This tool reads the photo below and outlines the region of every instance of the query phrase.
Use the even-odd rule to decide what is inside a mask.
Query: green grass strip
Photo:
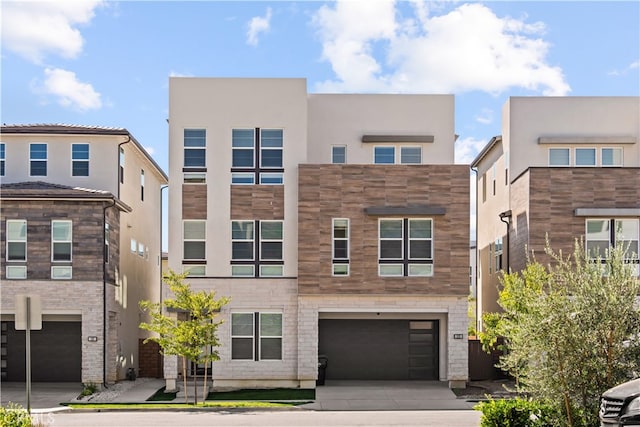
[[[232,402],[212,402],[198,403],[197,405],[184,403],[132,403],[128,404],[124,403],[88,403],[84,404],[70,403],[66,406],[73,409],[120,409],[135,410],[139,409],[143,410],[150,409],[177,409],[212,408],[268,408],[291,407],[296,405],[293,403],[277,403],[249,401],[236,401]]]

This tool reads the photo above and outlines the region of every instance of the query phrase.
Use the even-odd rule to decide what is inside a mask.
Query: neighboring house
[[[158,364],[157,347],[149,360],[139,361],[139,350],[144,333],[137,328],[141,319],[137,301],[143,299],[158,300],[160,296],[160,187],[168,182],[167,176],[126,129],[64,125],[3,125],[0,134],[0,258],[2,348],[2,381],[25,381],[25,332],[14,330],[15,294],[39,295],[41,301],[43,321],[42,331],[32,331],[32,381],[69,381],[101,384],[123,379],[130,368],[151,373]]]
[[[221,312],[219,360],[211,366],[215,386],[259,387],[264,386],[315,387],[319,353],[328,357],[327,379],[426,379],[446,381],[456,387],[468,380],[467,311],[469,288],[469,190],[467,165],[454,165],[454,96],[447,95],[308,95],[305,79],[170,78],[170,126],[169,267],[177,271],[190,271],[189,281],[194,290],[209,289],[232,300]],[[180,364],[176,357],[166,357],[164,369],[168,389],[175,388]],[[192,365],[190,375],[201,371]]]
[[[547,235],[552,248],[567,255],[572,253],[575,239],[584,241],[588,250],[595,255],[597,249],[601,255],[619,239],[631,252],[638,253],[640,209],[640,97],[511,97],[503,108],[502,135],[493,138],[470,165],[477,171],[478,314],[499,311],[497,303],[500,271],[504,270],[519,271],[525,267],[528,254],[534,253],[537,260],[546,263],[544,251]],[[638,273],[638,261],[630,259]]]

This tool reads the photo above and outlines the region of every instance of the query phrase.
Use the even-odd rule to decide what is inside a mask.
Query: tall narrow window
[[[422,164],[422,147],[400,147],[400,164]]]
[[[204,168],[206,165],[206,129],[184,129],[184,168]]]
[[[260,335],[260,360],[282,360],[282,313],[260,313],[260,327],[259,331]]]
[[[66,220],[53,220],[51,224],[52,254],[52,262],[65,261],[71,261],[72,257],[72,221]]]
[[[232,342],[231,351],[233,360],[254,360],[254,313],[231,313],[231,332]]]
[[[183,223],[183,249],[184,251],[183,256],[185,260],[202,260],[206,259],[206,221],[202,220],[185,220]]]
[[[499,272],[503,267],[502,261],[503,259],[503,244],[502,237],[495,239],[494,247],[495,267],[495,272]]]
[[[335,164],[345,164],[346,162],[346,146],[341,146],[336,145],[332,146],[332,163]]]
[[[119,173],[120,183],[124,183],[125,161],[125,155],[124,148],[120,146],[119,157]]]
[[[260,158],[261,168],[275,169],[279,169],[283,167],[283,133],[282,129],[261,129],[260,147],[261,153]]]
[[[31,143],[30,146],[30,176],[47,176],[47,144],[39,143]]]
[[[379,275],[384,276],[431,276],[433,272],[433,224],[431,219],[403,219],[379,219]]]
[[[5,153],[5,145],[4,143],[0,143],[0,176],[5,176],[5,158],[6,160]]]
[[[283,259],[283,221],[260,221],[260,276],[264,277],[271,276],[282,276],[283,272],[283,264],[278,264],[265,263],[261,261],[277,261],[281,262]]]
[[[379,146],[374,148],[374,164],[395,164],[395,147],[391,146]]]
[[[345,276],[349,275],[349,220],[347,219],[334,218],[332,226],[333,245],[332,264],[332,274],[335,276]]]
[[[144,197],[145,179],[145,175],[144,170],[141,170],[140,175],[140,192],[141,200],[144,201]]]
[[[72,144],[72,176],[89,176],[89,144]]]
[[[104,261],[105,263],[109,263],[110,255],[110,231],[109,224],[105,222],[104,231]]]
[[[483,203],[486,202],[487,196],[487,174],[485,171],[482,176],[482,199]]]
[[[6,220],[7,236],[7,252],[6,258],[8,262],[15,261],[27,261],[27,220]]]

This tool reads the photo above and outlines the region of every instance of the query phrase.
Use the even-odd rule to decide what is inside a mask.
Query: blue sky
[[[469,163],[492,136],[499,134],[501,108],[508,96],[545,95],[555,96],[640,95],[640,1],[443,2],[364,0],[330,2],[290,1],[229,2],[77,1],[34,2],[2,0],[1,115],[2,123],[62,123],[126,127],[167,171],[168,76],[227,77],[306,77],[310,93],[452,93],[456,95],[456,162]]]

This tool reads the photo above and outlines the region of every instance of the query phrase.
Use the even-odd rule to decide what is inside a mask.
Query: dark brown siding
[[[453,295],[460,296],[468,294],[469,257],[469,171],[466,165],[299,165],[298,281],[300,294],[390,294]],[[434,224],[434,277],[378,277],[378,217],[365,214],[364,208],[371,206],[404,207],[421,205],[446,207],[446,214],[433,216]],[[350,218],[350,277],[332,277],[332,245],[331,236],[332,218]]]
[[[274,220],[284,220],[284,186],[280,185],[233,185],[231,188],[231,219]]]
[[[182,189],[182,215],[183,219],[207,219],[207,186],[198,184],[183,184]]]
[[[72,268],[72,280],[102,280],[104,231],[103,214],[104,202],[43,201],[11,201],[3,200],[1,210],[0,238],[1,278],[5,279],[6,225],[6,219],[27,219],[27,280],[51,279],[51,220],[69,220],[73,221]],[[111,255],[107,269],[108,281],[113,280],[115,276],[115,267],[119,262],[119,212],[114,208],[108,208],[107,216],[111,229],[110,240]],[[68,265],[63,262],[55,265]]]

